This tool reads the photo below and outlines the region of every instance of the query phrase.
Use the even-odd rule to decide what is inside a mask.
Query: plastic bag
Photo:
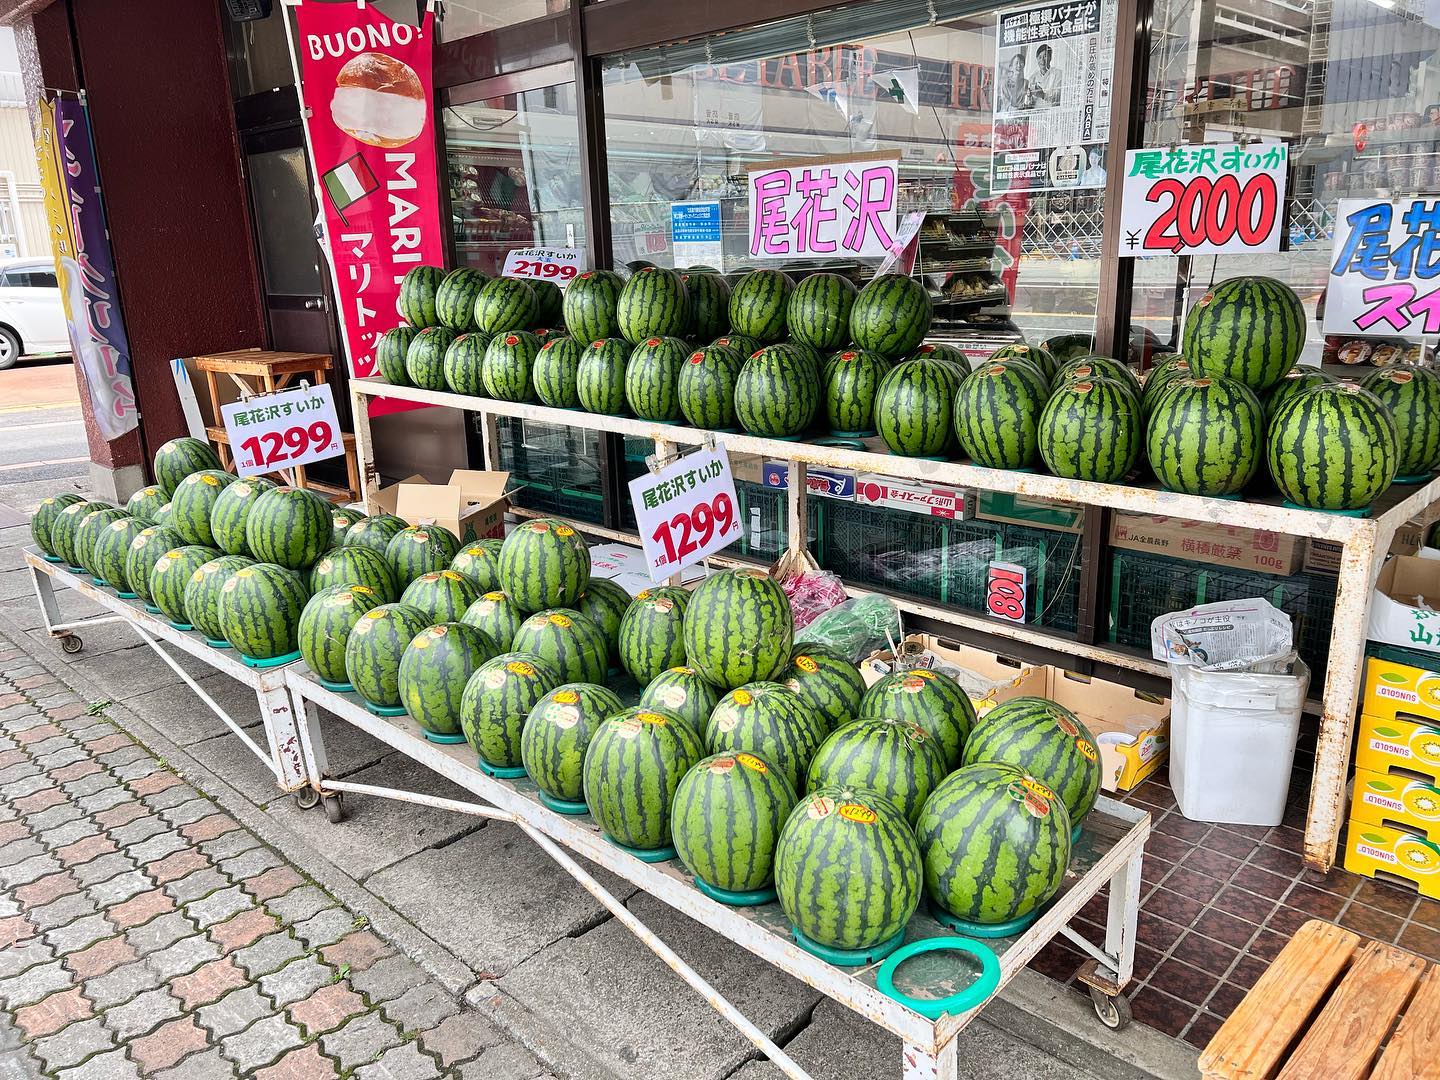
[[[790,600],[794,626],[797,630],[806,626],[823,613],[847,601],[848,597],[840,578],[835,574],[823,571],[817,571],[790,576],[781,582],[782,588]]]
[[[822,613],[795,635],[796,641],[824,645],[836,650],[857,664],[867,656],[900,640],[900,611],[895,602],[882,596],[872,595],[850,599]]]

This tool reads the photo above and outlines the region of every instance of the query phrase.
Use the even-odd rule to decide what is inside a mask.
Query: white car
[[[19,258],[0,260],[0,371],[13,366],[22,355],[71,352],[71,345],[54,263],[50,258]]]

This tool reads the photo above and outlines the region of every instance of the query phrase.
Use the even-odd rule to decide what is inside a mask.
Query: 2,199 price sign
[[[630,491],[651,580],[658,582],[738,540],[743,532],[737,511],[737,499],[727,454],[723,448],[693,452],[655,472],[631,480]]]
[[[987,579],[986,604],[989,614],[995,617],[1022,624],[1026,622],[1028,574],[1025,567],[1016,564],[994,561],[989,564]]]
[[[233,451],[237,474],[243,476],[263,474],[338,456],[344,451],[331,389],[326,383],[313,387],[303,387],[222,405],[222,419]]]
[[[553,281],[562,288],[584,271],[583,253],[575,248],[555,249],[537,248],[511,250],[508,254],[502,272],[502,276]]]

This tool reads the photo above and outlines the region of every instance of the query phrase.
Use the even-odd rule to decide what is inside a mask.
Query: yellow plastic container
[[[1440,899],[1440,845],[1422,836],[1390,827],[1353,820],[1349,824],[1344,859],[1345,869],[1353,873],[1371,877],[1379,876],[1412,882],[1425,897]]]
[[[1356,774],[1351,809],[1352,829],[1356,823],[1394,827],[1418,833],[1440,844],[1440,789],[1429,781],[1392,773],[1378,773],[1359,769]]]

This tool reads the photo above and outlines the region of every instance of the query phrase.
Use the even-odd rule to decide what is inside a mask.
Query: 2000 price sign
[[[735,508],[729,493],[721,491],[712,500],[699,502],[661,521],[651,534],[651,538],[664,552],[664,565],[675,567],[711,543],[715,538],[727,536],[736,525]]]
[[[1208,246],[1222,246],[1238,241],[1247,247],[1258,247],[1272,235],[1277,225],[1281,199],[1275,179],[1269,174],[1262,173],[1251,176],[1242,184],[1235,175],[1226,174],[1214,179],[1201,175],[1186,178],[1166,177],[1153,182],[1145,200],[1158,205],[1158,213],[1145,232],[1141,246],[1144,252],[1178,252]]]

